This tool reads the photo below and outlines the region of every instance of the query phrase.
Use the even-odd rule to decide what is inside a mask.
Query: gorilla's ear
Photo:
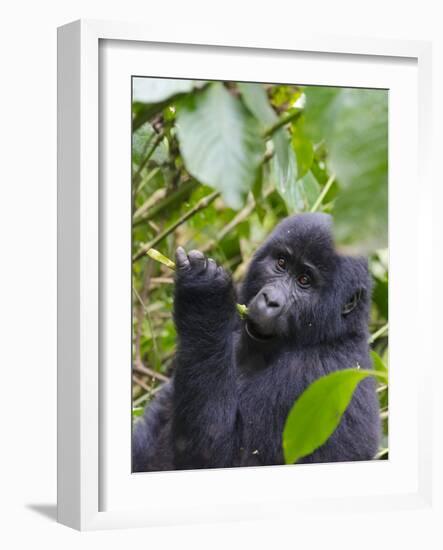
[[[363,289],[358,289],[344,305],[342,309],[342,315],[345,316],[352,312],[357,306],[361,299],[363,295]]]

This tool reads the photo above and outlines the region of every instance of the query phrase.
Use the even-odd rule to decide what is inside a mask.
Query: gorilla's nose
[[[281,296],[275,293],[276,292],[272,293],[268,291],[262,293],[262,295],[264,299],[266,307],[270,309],[272,309],[276,312],[280,310],[282,306],[281,301]]]
[[[269,285],[260,291],[248,306],[248,329],[249,334],[253,333],[255,336],[260,335],[260,337],[270,337],[278,332],[278,319],[284,308],[285,302],[285,295],[282,289]]]
[[[262,315],[270,318],[274,318],[279,315],[283,307],[284,303],[284,297],[282,293],[278,288],[269,288],[263,289],[258,297],[258,301],[257,305],[259,310]]]

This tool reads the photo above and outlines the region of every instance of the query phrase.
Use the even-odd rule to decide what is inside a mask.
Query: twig
[[[218,235],[217,240],[212,240],[202,247],[202,251],[206,253],[214,248],[218,242],[221,242],[226,236],[249,216],[256,207],[257,203],[253,198],[252,201],[247,205],[221,230]],[[274,190],[273,188],[269,188],[264,194],[260,201],[261,202],[267,198]]]
[[[148,400],[152,397],[159,391],[163,388],[163,384],[159,384],[158,386],[152,389],[148,390],[147,389],[147,393],[145,393],[133,401],[133,407],[136,407]]]
[[[143,245],[140,249],[133,257],[133,262],[137,261],[143,256],[144,256],[149,249],[155,247],[160,242],[174,231],[178,227],[198,212],[204,209],[208,206],[220,195],[220,191],[216,191],[204,197],[191,209],[187,212],[174,223],[158,235],[151,241]]]
[[[316,212],[318,208],[319,208],[328,192],[335,180],[335,174],[332,174],[328,180],[323,188],[314,204],[311,209],[310,212]]]
[[[152,277],[150,283],[150,287],[158,286],[162,284],[172,284],[174,283],[174,279],[169,277]]]
[[[149,311],[148,307],[147,307],[137,291],[133,285],[133,289],[134,293],[139,301],[146,315],[149,326],[150,331],[152,336],[153,348],[155,355],[156,358],[159,359],[159,355],[157,343],[155,335],[153,328]]]
[[[160,188],[155,191],[134,213],[133,217],[134,219],[141,218],[144,213],[164,198],[166,193],[166,189]],[[151,173],[158,169],[156,167]],[[136,191],[139,192],[139,190]]]
[[[380,459],[387,455],[389,451],[389,449],[387,448],[383,448],[385,449],[382,449],[376,454],[375,459]]]
[[[153,388],[151,388],[141,379],[135,375],[133,373],[133,377],[132,377],[134,382],[146,391],[151,393]]]
[[[157,203],[149,207],[148,212],[139,215],[133,222],[134,227],[147,221],[153,218],[176,202],[182,200],[196,188],[198,184],[196,180],[192,179],[180,184],[175,191],[167,195]]]
[[[301,110],[295,110],[280,118],[276,122],[263,132],[263,137],[268,138],[272,136],[276,131],[285,125],[300,117],[303,111]]]
[[[165,136],[164,130],[158,134],[151,147],[142,161],[137,170],[133,176],[133,181],[136,181],[138,177],[150,159],[154,152],[157,147],[163,139]]]
[[[374,333],[372,334],[368,340],[368,343],[371,344],[381,336],[387,331],[389,327],[389,323],[386,323],[386,324]]]
[[[143,282],[140,296],[135,292],[138,297],[139,301],[138,307],[136,309],[136,314],[137,324],[135,336],[135,362],[141,362],[141,338],[143,326],[143,321],[144,313],[147,308],[144,301],[147,297],[152,273],[152,266],[145,266],[143,277]]]
[[[160,373],[149,368],[144,365],[140,362],[132,367],[138,372],[147,375],[160,381],[161,381],[165,382],[169,380],[169,378],[161,373]]]

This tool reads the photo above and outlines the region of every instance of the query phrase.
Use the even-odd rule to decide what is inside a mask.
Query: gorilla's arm
[[[182,469],[231,466],[234,458],[237,397],[233,351],[233,331],[236,320],[235,297],[231,279],[221,267],[198,251],[191,251],[188,256],[180,247],[176,253],[177,267],[174,312],[179,341],[174,380],[173,417],[173,438],[175,467]]]

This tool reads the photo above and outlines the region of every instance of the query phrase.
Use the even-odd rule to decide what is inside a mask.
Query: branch
[[[159,384],[154,388],[150,390],[146,390],[147,392],[142,395],[134,400],[133,403],[133,407],[136,407],[140,405],[151,398],[159,391],[160,391],[163,386],[163,384]],[[138,379],[134,381],[138,384]]]
[[[263,138],[269,138],[279,129],[289,123],[299,118],[303,112],[300,108],[300,110],[295,110],[285,115],[280,118],[271,126],[263,132]]]
[[[389,326],[389,325],[387,322],[386,324],[374,333],[372,334],[368,340],[368,343],[371,344],[381,336],[388,330]]]
[[[179,187],[173,192],[167,195],[157,203],[150,206],[147,212],[136,217],[139,219],[134,219],[133,225],[134,227],[151,219],[170,206],[179,200],[183,200],[186,195],[190,194],[195,187],[197,187],[198,183],[195,179],[191,179],[179,185]]]
[[[379,460],[384,458],[384,457],[388,455],[389,449],[387,448],[383,448],[378,452],[374,458]]]
[[[132,376],[133,381],[147,392],[149,393],[152,392],[153,388],[149,387],[144,381],[135,375]]]
[[[164,130],[158,134],[151,147],[142,161],[133,177],[133,181],[135,181],[138,177],[142,171],[153,154],[155,150],[159,144],[163,139],[165,136]]]
[[[143,245],[137,253],[133,257],[133,262],[137,261],[143,256],[144,256],[149,249],[154,247],[174,231],[186,221],[198,212],[204,209],[208,206],[220,195],[220,191],[216,191],[202,198],[192,209],[187,212],[174,223],[158,235],[151,241]]]
[[[202,247],[202,252],[206,253],[214,248],[218,242],[220,242],[234,229],[241,223],[248,218],[257,205],[256,199],[252,199],[252,201],[248,204],[220,231],[218,235],[217,240],[212,240]],[[273,188],[269,188],[263,195],[259,202],[261,202],[267,198],[274,190]]]
[[[332,174],[326,183],[319,195],[316,201],[312,207],[310,211],[311,212],[316,212],[322,203],[322,202],[330,189],[335,180],[335,174]]]
[[[165,197],[166,193],[166,188],[160,188],[153,192],[145,202],[134,212],[133,219],[141,218],[145,213],[146,211],[150,209]],[[155,168],[153,171],[159,170],[159,168]],[[136,191],[139,192],[139,189]]]
[[[140,362],[135,365],[134,365],[133,369],[138,372],[164,382],[168,381],[169,379],[168,377],[162,374],[147,367]]]

